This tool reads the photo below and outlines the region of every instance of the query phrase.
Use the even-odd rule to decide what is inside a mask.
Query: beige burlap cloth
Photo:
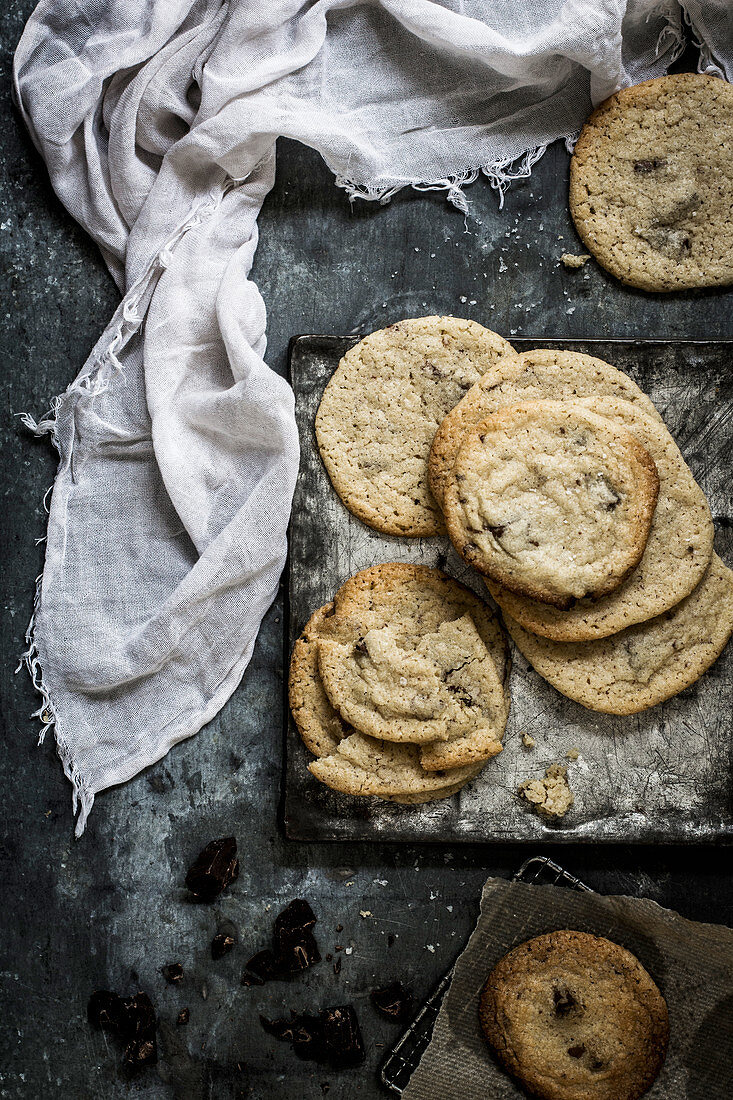
[[[649,900],[580,892],[562,887],[533,885],[491,878],[484,885],[479,920],[467,946],[457,962],[452,983],[443,1002],[430,1043],[404,1094],[405,1100],[508,1100],[526,1095],[494,1061],[478,1027],[477,1008],[481,987],[490,970],[509,949],[534,936],[557,929],[572,928],[604,936],[632,951],[651,974],[668,1002],[670,1021],[670,1041],[666,1061],[646,1100],[731,1100],[733,1096],[733,930],[722,926],[691,922]]]

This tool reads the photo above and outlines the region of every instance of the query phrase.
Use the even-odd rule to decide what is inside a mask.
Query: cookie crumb
[[[580,753],[577,747],[572,747],[565,753],[566,759],[572,761],[576,761],[579,757]]]
[[[574,804],[574,796],[567,780],[567,768],[558,764],[553,764],[546,770],[545,775],[542,779],[530,779],[521,784],[517,792],[539,815],[557,820],[563,817]]]
[[[561,255],[560,259],[563,265],[569,269],[577,269],[583,266],[591,258],[589,254],[579,254],[577,255],[565,252]]]
[[[536,740],[528,733],[525,731],[521,733],[522,744],[527,748],[532,750],[536,745]]]

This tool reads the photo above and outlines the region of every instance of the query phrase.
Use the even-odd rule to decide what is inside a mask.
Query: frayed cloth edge
[[[682,0],[679,1],[684,21],[689,28],[694,45],[700,52],[698,63],[698,72],[719,77],[724,80],[728,80],[722,64],[715,56],[710,45],[705,41],[695,25],[693,18]]]
[[[53,727],[56,750],[61,761],[64,773],[72,786],[72,811],[76,821],[74,833],[77,840],[82,834],[94,802],[94,794],[86,778],[76,766],[71,750],[59,730],[57,713],[49,690],[43,678],[39,653],[35,638],[35,622],[41,599],[42,575],[37,576],[32,613],[25,636],[27,649],[21,654],[16,673],[23,667],[27,669],[33,687],[41,697],[41,706],[31,714],[32,718],[38,718],[42,725],[38,738],[38,746],[43,745],[47,731]]]
[[[111,327],[106,344],[99,351],[87,372],[77,377],[64,392],[52,399],[48,411],[37,420],[28,412],[16,414],[26,429],[37,437],[49,435],[63,462],[58,434],[58,417],[63,402],[75,393],[94,398],[108,390],[114,377],[125,377],[118,355],[144,322],[144,312],[138,311],[142,300],[171,262],[173,249],[189,230],[197,226],[216,209],[226,194],[239,184],[229,179],[205,199],[164,243],[141,278],[127,292],[116,312],[117,324]],[[59,728],[58,714],[43,676],[35,635],[36,618],[41,602],[43,573],[36,580],[32,614],[25,635],[26,648],[20,657],[16,672],[26,667],[34,688],[41,696],[41,705],[30,717],[40,719],[42,725],[37,744],[41,746],[49,729],[53,726],[56,749],[66,776],[72,784],[72,813],[77,816],[74,833],[77,839],[83,834],[94,800],[94,794],[87,778],[81,774],[74,760],[72,752]],[[50,511],[47,501],[53,490],[53,484],[44,496],[43,505],[47,515]],[[45,541],[45,536],[36,540],[37,545]]]
[[[346,191],[351,202],[358,198],[368,201],[376,201],[383,205],[387,204],[397,192],[407,187],[417,191],[446,191],[446,200],[465,215],[469,210],[469,203],[463,189],[476,181],[480,174],[486,177],[490,185],[498,193],[499,209],[503,208],[505,191],[512,182],[530,177],[534,164],[546,153],[547,143],[529,149],[516,156],[498,159],[490,164],[468,168],[454,175],[429,181],[400,180],[381,185],[377,183],[359,183],[335,172],[335,184]]]

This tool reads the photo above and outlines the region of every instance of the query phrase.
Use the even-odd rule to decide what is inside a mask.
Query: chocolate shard
[[[355,1010],[350,1004],[328,1008],[322,1012],[324,1053],[328,1061],[336,1068],[354,1066],[363,1062],[365,1058],[365,1050]]]
[[[247,972],[246,970],[242,972],[241,981],[241,985],[246,987],[261,986],[265,984],[263,979],[256,974]]]
[[[289,1042],[297,1056],[305,1060],[324,1061],[323,1027],[321,1018],[307,1013],[299,1014],[291,1011],[290,1019],[282,1018],[272,1021],[263,1016],[259,1016],[261,1023],[266,1032],[281,1041]]]
[[[124,1025],[124,1004],[122,998],[114,992],[104,990],[100,990],[92,993],[89,999],[87,1010],[88,1020],[93,1027],[119,1033]]]
[[[239,862],[237,856],[237,843],[235,837],[226,837],[211,842],[202,850],[187,872],[185,883],[190,892],[198,901],[207,902],[216,898],[233,882],[237,879],[239,872]]]
[[[134,997],[124,1001],[127,1016],[129,1041],[123,1056],[123,1064],[131,1068],[141,1068],[146,1065],[151,1065],[157,1063],[156,1020],[154,1008],[146,993],[138,992]]]
[[[190,1011],[188,1007],[184,1007],[178,1014],[176,1022],[178,1026],[183,1026],[188,1024],[190,1019]]]
[[[238,944],[238,934],[235,926],[232,921],[227,920],[221,922],[213,939],[211,945],[211,955],[214,960],[218,960],[230,952]]]
[[[283,974],[274,953],[269,949],[265,949],[252,956],[246,964],[246,970],[252,972],[259,980],[259,984],[263,984],[266,981],[283,979],[288,976]]]
[[[260,982],[274,980],[287,980],[321,960],[320,952],[312,930],[317,920],[308,902],[303,899],[295,899],[275,919],[273,933],[273,949],[264,949],[253,956],[246,965],[246,970],[253,972]],[[243,977],[243,984],[255,984],[248,981]]]
[[[304,899],[295,899],[279,913],[274,922],[274,933],[276,940],[279,934],[286,932],[306,931],[312,929],[318,920],[308,902]]]
[[[135,1069],[154,1064],[157,1060],[156,1025],[155,1011],[149,997],[143,992],[139,992],[132,998],[124,999],[113,993],[106,991],[98,991],[93,993],[88,1004],[88,1018],[94,1025],[110,1031],[126,1044],[122,1062],[127,1068]]]
[[[397,1024],[402,1025],[406,1024],[410,1017],[413,1001],[412,994],[402,986],[400,982],[396,981],[388,986],[370,991],[370,1000],[377,1012],[385,1018]]]
[[[166,982],[170,984],[177,984],[184,978],[184,970],[181,963],[172,963],[162,967],[161,972]]]
[[[291,1011],[291,1017],[272,1020],[260,1015],[260,1022],[265,1031],[281,1041],[289,1042],[297,1056],[303,1059],[329,1063],[335,1068],[343,1068],[360,1064],[365,1058],[364,1046],[355,1011],[351,1005],[326,1008],[317,1016],[306,1013],[298,1014]]]

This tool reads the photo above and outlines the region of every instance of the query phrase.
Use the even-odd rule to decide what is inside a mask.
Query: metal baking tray
[[[387,1091],[394,1095],[401,1096],[429,1044],[441,1005],[452,979],[453,966],[443,977],[400,1038],[383,1060],[379,1070],[379,1081]],[[562,886],[590,893],[590,888],[546,856],[534,856],[525,861],[514,876],[514,880],[536,885]]]
[[[306,769],[311,756],[302,744],[287,710],[283,813],[286,836],[301,840],[363,840],[420,842],[539,842],[678,843],[718,842],[733,837],[733,777],[731,773],[731,692],[733,672],[733,645],[698,683],[673,699],[639,715],[620,717],[592,712],[565,698],[538,676],[515,649],[511,683],[512,707],[503,750],[471,784],[452,798],[411,807],[341,795],[319,784]],[[323,390],[343,354],[360,336],[309,336],[294,337],[289,354],[301,448],[301,462],[290,527],[285,668],[293,645],[312,611],[330,600],[343,581],[364,567],[392,560],[442,567],[489,598],[480,578],[463,564],[445,538],[409,539],[385,536],[367,527],[348,512],[334,492],[317,449],[313,423]],[[731,528],[733,483],[729,467],[733,446],[733,342],[569,341],[512,339],[517,350],[541,346],[587,352],[614,364],[635,379],[657,406],[709,500],[716,522],[716,549],[725,561],[732,561]],[[515,792],[524,779],[540,776],[551,762],[567,763],[576,805],[558,825],[544,822],[520,803]],[[520,734],[527,730],[536,740],[535,750],[523,748]],[[574,747],[580,752],[577,762],[566,761],[565,754]]]

